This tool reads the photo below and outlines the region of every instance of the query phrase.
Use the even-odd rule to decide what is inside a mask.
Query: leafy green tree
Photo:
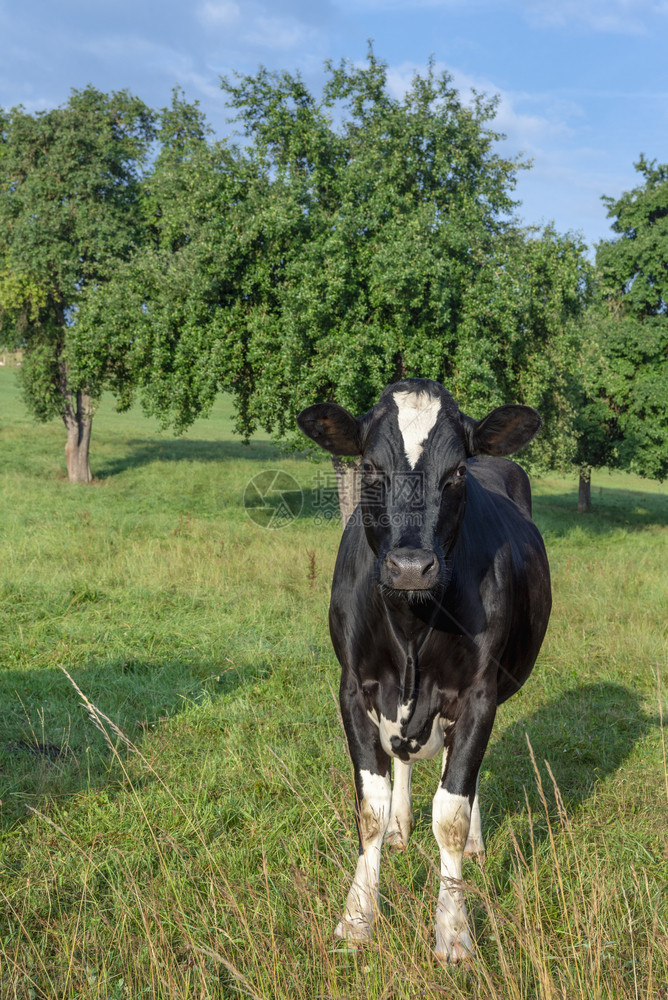
[[[245,317],[244,428],[250,432],[257,422],[285,441],[304,447],[293,429],[296,412],[313,401],[334,400],[359,414],[369,408],[388,382],[411,375],[435,378],[447,385],[463,407],[476,415],[510,400],[535,406],[546,415],[546,433],[534,449],[534,462],[566,462],[575,445],[564,371],[588,279],[583,245],[571,237],[523,230],[513,219],[512,193],[520,161],[502,157],[495,149],[499,136],[490,126],[497,103],[477,94],[471,106],[462,103],[447,74],[416,75],[403,99],[390,95],[385,65],[370,52],[366,67],[330,66],[321,100],[310,95],[299,76],[261,72],[223,83],[264,175],[270,179],[267,197],[255,219],[258,234],[267,234]]]
[[[260,72],[222,83],[247,139],[242,150],[210,141],[203,120],[176,99],[157,127],[162,151],[145,183],[142,205],[149,238],[115,273],[113,282],[92,288],[76,332],[78,377],[111,387],[125,406],[138,395],[146,409],[179,430],[207,410],[220,387],[233,391],[239,431],[247,438],[259,424],[289,445],[305,446],[295,429],[296,412],[316,400],[333,399],[359,413],[367,409],[387,383],[410,374],[440,379],[475,416],[507,400],[535,405],[546,416],[546,431],[533,459],[547,464],[571,454],[574,445],[563,370],[571,345],[572,320],[580,311],[588,275],[581,245],[570,236],[524,230],[513,220],[515,176],[523,164],[496,152],[497,133],[490,128],[497,104],[478,94],[470,107],[462,103],[447,74],[417,75],[404,98],[390,96],[386,66],[370,52],[366,66],[330,65],[322,96],[314,97],[297,74]]]
[[[23,347],[23,362],[20,375],[26,402],[38,421],[61,417],[67,430],[66,456],[69,479],[74,482],[90,482],[89,449],[93,414],[102,387],[96,381],[74,378],[70,340],[79,323],[89,289],[107,284],[119,261],[128,259],[143,237],[139,207],[141,179],[154,137],[154,115],[145,104],[125,91],[105,95],[91,86],[72,93],[66,106],[32,115],[19,106],[0,115],[0,328],[3,341]]]
[[[249,192],[247,159],[225,142],[214,142],[202,112],[176,91],[171,105],[158,115],[156,133],[160,152],[142,185],[141,209],[144,238],[131,257],[116,268],[112,282],[89,289],[86,306],[73,337],[72,359],[79,381],[91,381],[113,392],[122,410],[138,400],[147,414],[157,416],[164,426],[180,431],[209,410],[220,389],[243,383],[243,337],[248,286],[253,265],[261,267],[261,248],[255,247],[247,219],[252,217],[254,202]]]
[[[266,175],[272,178],[264,209],[256,219],[262,232],[269,234],[249,316],[248,363],[253,374],[247,414],[282,437],[292,433],[294,414],[302,403],[330,397],[359,412],[369,407],[387,382],[419,369],[424,376],[442,374],[462,348],[459,333],[470,279],[486,265],[496,237],[506,229],[502,216],[513,208],[510,195],[516,163],[497,157],[492,148],[497,136],[484,125],[493,115],[493,104],[479,97],[473,110],[462,106],[446,75],[417,78],[403,101],[388,94],[385,66],[370,55],[366,68],[332,67],[320,102],[308,93],[298,75],[261,73],[224,84]]]
[[[645,182],[617,199],[604,198],[616,237],[598,244],[596,259],[596,299],[588,315],[584,341],[583,386],[584,396],[578,410],[579,443],[576,459],[580,469],[579,510],[590,509],[590,470],[603,465],[626,469],[647,477],[662,480],[668,473],[668,167],[641,157],[635,167]]]
[[[604,195],[603,200],[608,209],[608,217],[614,220],[610,226],[619,238],[602,242],[597,249],[597,265],[601,296],[610,302],[622,304],[625,313],[639,320],[665,316],[668,305],[668,164],[661,165],[642,156],[634,166],[645,182],[616,199]]]

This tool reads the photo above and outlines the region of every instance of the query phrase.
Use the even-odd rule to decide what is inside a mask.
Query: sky
[[[127,89],[155,108],[170,104],[172,87],[181,86],[190,100],[198,100],[217,137],[234,133],[219,83],[221,75],[255,72],[260,64],[274,70],[298,71],[316,95],[323,84],[325,60],[363,62],[371,38],[376,56],[387,63],[390,88],[398,98],[416,71],[423,71],[432,56],[438,69],[447,70],[464,100],[475,89],[500,98],[494,128],[508,136],[500,146],[504,153],[532,158],[532,170],[520,172],[515,195],[522,202],[517,212],[526,224],[554,223],[559,231],[580,233],[590,247],[612,235],[601,195],[617,197],[641,179],[632,166],[643,152],[648,159],[668,163],[668,0],[189,0],[0,0],[0,107],[22,104],[29,112],[64,104],[72,89],[92,84],[103,91]]]

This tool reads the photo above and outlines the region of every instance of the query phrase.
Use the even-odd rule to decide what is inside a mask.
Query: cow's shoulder
[[[527,519],[532,517],[532,501],[530,483],[527,474],[521,467],[511,460],[504,458],[486,456],[469,459],[468,466],[469,470],[476,482],[486,490],[510,500]]]

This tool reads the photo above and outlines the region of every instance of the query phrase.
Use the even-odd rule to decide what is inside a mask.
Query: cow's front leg
[[[473,947],[461,885],[463,856],[470,832],[473,804],[475,800],[477,775],[492,727],[495,711],[495,702],[484,699],[473,706],[466,706],[448,734],[448,750],[441,780],[433,802],[432,828],[440,850],[441,876],[435,923],[436,941],[435,957],[440,961],[457,962],[473,957]]]
[[[463,854],[469,830],[471,811],[469,796],[452,794],[441,784],[433,800],[433,831],[440,849],[441,879],[435,922],[436,942],[435,956],[438,960],[456,962],[473,956],[473,947],[468,927],[467,913],[461,888]]]
[[[355,775],[356,799],[356,816],[359,838],[359,854],[354,879],[346,900],[344,915],[335,930],[335,937],[353,941],[367,941],[372,937],[373,923],[378,907],[379,868],[382,844],[390,814],[391,797],[390,758],[382,749],[377,726],[371,722],[355,696],[346,698],[342,684],[341,709]]]
[[[393,848],[400,850],[405,849],[414,826],[414,822],[411,803],[411,783],[412,765],[395,758],[394,763],[394,776],[392,790],[390,817],[386,833],[386,841]]]

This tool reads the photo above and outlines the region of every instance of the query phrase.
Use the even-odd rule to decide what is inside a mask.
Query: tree
[[[478,94],[470,107],[462,103],[447,74],[417,75],[403,99],[390,95],[386,66],[370,51],[366,67],[327,64],[327,80],[320,99],[313,96],[297,74],[260,72],[222,83],[247,139],[242,150],[210,141],[192,114],[186,121],[176,106],[158,128],[163,149],[145,184],[144,211],[150,239],[116,270],[112,282],[92,288],[76,332],[81,378],[105,382],[126,405],[137,393],[147,409],[178,430],[207,409],[220,387],[234,393],[238,429],[247,438],[259,424],[288,446],[305,447],[294,423],[297,412],[312,402],[331,399],[360,414],[370,407],[386,384],[411,374],[442,380],[475,416],[509,400],[534,405],[546,415],[546,432],[533,455],[545,465],[572,448],[572,414],[566,398],[563,358],[569,354],[572,320],[580,311],[588,273],[581,244],[570,236],[522,229],[514,219],[512,192],[521,161],[505,158],[495,150],[499,135],[489,127],[497,103]],[[86,366],[99,355],[102,363],[89,372]]]
[[[253,312],[264,317],[249,330],[248,361],[253,373],[248,415],[281,436],[290,435],[300,401],[333,398],[359,413],[370,406],[386,383],[418,368],[426,377],[443,373],[462,346],[457,334],[466,310],[466,287],[487,261],[494,242],[506,229],[502,216],[513,208],[509,193],[517,164],[492,153],[495,134],[484,127],[493,114],[493,104],[479,97],[473,110],[462,106],[446,75],[418,78],[402,102],[389,96],[385,68],[370,52],[367,67],[331,66],[321,101],[309,94],[298,76],[265,72],[224,85],[271,183],[259,225],[274,238],[266,244],[263,281],[256,286]]]
[[[546,433],[534,449],[534,459],[548,464],[558,455],[564,462],[573,449],[572,411],[566,397],[564,365],[573,320],[582,310],[588,271],[581,242],[548,229],[542,233],[524,230],[514,221],[512,193],[521,161],[501,157],[494,147],[500,136],[490,128],[497,102],[476,94],[471,107],[462,103],[447,74],[416,75],[403,99],[390,96],[386,66],[370,52],[365,68],[331,64],[321,100],[314,99],[298,76],[261,72],[222,83],[270,184],[256,226],[272,236],[263,246],[262,272],[246,311],[244,426],[249,432],[256,422],[287,442],[304,447],[293,430],[296,412],[315,401],[334,400],[358,414],[368,409],[388,382],[415,374],[446,383],[463,407],[478,415],[508,400],[533,405],[546,414]]]
[[[143,238],[139,208],[141,179],[154,135],[154,115],[145,104],[125,91],[105,95],[91,86],[73,93],[65,106],[31,115],[19,106],[0,116],[0,327],[4,341],[13,341],[24,349],[20,376],[26,401],[34,416],[42,422],[60,416],[68,432],[65,450],[69,479],[73,482],[90,482],[89,449],[93,415],[102,388],[94,379],[84,380],[75,377],[71,355],[71,338],[81,319],[89,290],[107,284],[120,260],[127,260]]]
[[[129,259],[118,264],[112,281],[89,288],[85,308],[73,333],[71,358],[79,381],[91,381],[114,393],[121,411],[138,399],[146,414],[157,416],[163,425],[181,431],[199,416],[206,415],[220,389],[243,382],[244,281],[251,268],[245,257],[261,261],[239,209],[248,199],[248,160],[225,142],[211,142],[210,130],[196,103],[189,104],[177,89],[170,107],[161,110],[156,117],[156,135],[160,150],[143,182],[141,202],[143,240]]]
[[[583,366],[583,398],[579,410],[578,427],[580,438],[576,460],[580,468],[579,510],[590,509],[590,469],[603,465],[626,469],[647,477],[662,480],[668,473],[668,167],[641,157],[635,167],[645,182],[617,199],[604,198],[616,237],[598,244],[596,259],[596,299],[588,313]]]

